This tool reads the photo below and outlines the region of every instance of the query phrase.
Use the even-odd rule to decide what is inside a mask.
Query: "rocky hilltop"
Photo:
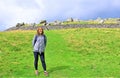
[[[40,23],[36,24],[37,23],[32,23],[30,24],[22,22],[24,23],[17,23],[16,26],[8,29],[5,31],[14,30],[35,30],[39,27],[41,27],[46,30],[60,29],[75,28],[120,28],[120,18],[110,18],[104,19],[98,18],[95,20],[89,19],[91,20],[82,20],[70,18],[65,21],[61,21],[57,20],[53,22],[48,23],[47,20],[41,20]]]

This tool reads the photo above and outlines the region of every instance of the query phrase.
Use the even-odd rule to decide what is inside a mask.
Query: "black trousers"
[[[34,64],[35,70],[38,70],[38,56],[40,56],[40,61],[41,59],[42,66],[45,72],[46,70],[46,65],[45,61],[44,52],[41,53],[41,54],[38,52],[33,52],[34,54]]]

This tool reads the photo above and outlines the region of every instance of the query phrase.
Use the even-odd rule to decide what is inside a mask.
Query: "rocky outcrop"
[[[17,22],[16,27],[20,27],[25,25],[24,22],[22,23],[18,23]]]

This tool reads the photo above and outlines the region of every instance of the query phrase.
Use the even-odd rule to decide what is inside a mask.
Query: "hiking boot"
[[[48,76],[48,72],[46,70],[44,73],[45,76]]]

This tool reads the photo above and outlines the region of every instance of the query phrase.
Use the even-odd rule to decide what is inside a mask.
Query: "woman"
[[[38,75],[38,57],[39,55],[42,63],[42,68],[43,66],[45,76],[48,76],[48,72],[46,70],[46,66],[44,54],[45,49],[47,41],[47,39],[44,33],[43,27],[42,29],[41,27],[37,29],[37,33],[34,37],[32,42],[34,53],[33,51],[34,55],[34,64],[35,70],[35,74]]]

